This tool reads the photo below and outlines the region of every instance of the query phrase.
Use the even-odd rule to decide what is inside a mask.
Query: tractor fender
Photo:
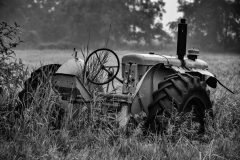
[[[185,72],[193,75],[196,75],[200,77],[203,75],[205,76],[205,81],[208,86],[212,88],[216,88],[218,83],[220,85],[224,88],[231,93],[233,94],[235,93],[226,86],[219,81],[216,77],[216,76],[211,73],[207,70],[196,69],[192,69],[192,71],[190,72]]]
[[[217,83],[218,81],[215,75],[210,72],[207,70],[197,69],[193,69],[193,72],[197,72],[205,76],[206,84],[211,87],[214,88],[218,87],[217,86]]]
[[[65,74],[73,75],[81,77],[82,76],[82,72],[84,65],[84,61],[82,59],[76,58],[75,58],[68,60],[68,61],[61,65],[61,66],[57,71],[56,73],[60,73]]]
[[[172,66],[171,68],[180,73],[188,73],[192,75],[194,75],[200,77],[205,76],[205,80],[207,85],[212,88],[216,88],[217,87],[217,83],[218,81],[215,75],[210,72],[206,69],[200,69],[192,68],[190,71],[185,69],[181,67]]]
[[[89,92],[85,87],[83,82],[80,80],[82,80],[83,72],[82,74],[84,63],[85,62],[81,59],[74,58],[69,60],[62,65],[53,76],[52,80],[53,86],[53,88],[57,91],[62,94],[68,94],[75,98],[79,95],[86,101],[90,101],[92,98]]]
[[[135,93],[133,95],[132,103],[131,108],[131,112],[133,115],[136,114],[141,113],[139,112],[144,111],[147,115],[148,113],[148,106],[152,103],[153,99],[152,97],[152,93],[158,89],[158,83],[161,81],[163,81],[165,76],[170,75],[176,73],[176,71],[169,67],[168,68],[163,65],[165,64],[160,63],[151,67],[143,76],[137,85]]]

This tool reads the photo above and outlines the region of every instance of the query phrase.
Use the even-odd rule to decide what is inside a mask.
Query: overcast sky
[[[165,3],[165,8],[166,12],[167,13],[163,14],[163,21],[162,21],[164,26],[164,30],[165,28],[168,32],[169,30],[170,29],[166,26],[168,22],[175,21],[177,18],[182,16],[182,13],[178,13],[177,10],[178,5],[177,1],[179,0],[166,0],[164,1]]]

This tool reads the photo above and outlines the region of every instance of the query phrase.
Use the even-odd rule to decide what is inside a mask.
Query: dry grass
[[[200,141],[198,140],[189,139],[182,135],[172,140],[172,135],[162,135],[164,136],[150,135],[146,138],[140,134],[135,134],[128,136],[118,130],[108,132],[102,127],[97,127],[90,122],[97,121],[97,116],[89,118],[84,107],[80,108],[81,116],[76,121],[70,121],[68,127],[65,127],[60,130],[49,130],[48,121],[49,123],[47,108],[52,106],[55,101],[48,93],[45,98],[35,95],[35,103],[28,109],[24,113],[26,118],[19,121],[7,121],[1,116],[1,124],[5,121],[5,125],[1,126],[0,145],[0,159],[88,159],[188,159],[194,159],[198,160],[207,159],[230,159],[235,160],[240,158],[240,80],[240,55],[223,53],[221,54],[205,53],[201,58],[207,61],[211,72],[215,73],[219,80],[235,92],[234,96],[220,86],[215,90],[212,90],[212,98],[215,102],[214,108],[215,114],[215,118],[213,122],[209,121],[206,134]],[[45,63],[62,63],[71,57],[72,51],[45,50],[43,51],[32,50],[30,51],[16,51],[17,56],[22,58],[24,62],[32,66],[39,66],[39,60]],[[127,51],[116,52],[121,56],[127,53]],[[46,108],[39,111],[36,110],[40,107]]]

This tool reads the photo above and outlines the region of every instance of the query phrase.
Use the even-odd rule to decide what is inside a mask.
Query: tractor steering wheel
[[[92,52],[86,59],[83,72],[85,78],[90,82],[97,85],[103,85],[108,83],[112,81],[117,75],[119,71],[120,67],[120,62],[118,57],[116,53],[113,51],[109,49],[105,48],[100,48],[102,49],[98,49]]]

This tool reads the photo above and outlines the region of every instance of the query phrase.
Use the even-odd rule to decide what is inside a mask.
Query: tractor
[[[18,94],[22,103],[26,103],[29,99],[24,98],[29,90],[34,91],[38,87],[39,77],[45,72],[51,75],[52,90],[60,95],[61,105],[70,108],[76,107],[96,101],[96,97],[101,97],[101,105],[117,111],[116,120],[122,128],[126,126],[131,118],[143,112],[147,115],[146,124],[152,131],[158,131],[164,129],[162,117],[164,115],[168,117],[172,115],[173,109],[179,113],[193,113],[193,120],[199,124],[198,132],[204,132],[205,116],[208,111],[212,116],[212,103],[210,99],[210,94],[209,87],[216,88],[218,81],[214,75],[208,71],[208,64],[204,61],[198,58],[199,54],[199,50],[195,49],[189,49],[186,56],[187,32],[187,24],[185,19],[181,19],[178,25],[177,56],[169,56],[156,54],[152,52],[148,54],[127,54],[122,56],[121,61],[115,52],[107,48],[98,49],[92,52],[83,60],[75,56],[62,65],[56,64],[52,64],[44,66],[32,73],[30,78],[25,83],[25,89]],[[114,79],[120,87],[119,92],[115,85]]]

